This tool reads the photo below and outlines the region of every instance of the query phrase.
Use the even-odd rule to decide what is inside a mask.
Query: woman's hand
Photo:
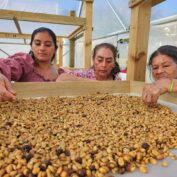
[[[167,92],[168,92],[169,86],[171,82],[171,80],[169,79],[163,78],[165,79],[161,79],[155,82],[150,84],[146,84],[143,89],[142,96],[142,100],[143,100],[145,104],[149,105],[153,105],[156,104],[159,97],[161,95]]]
[[[9,81],[4,75],[0,74],[0,101],[12,101],[16,99],[16,94],[13,90],[10,82]]]

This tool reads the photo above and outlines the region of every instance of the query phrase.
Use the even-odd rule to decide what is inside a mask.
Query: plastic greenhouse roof
[[[126,31],[129,29],[130,21],[131,10],[128,6],[128,0],[94,0],[93,5],[93,38],[97,38],[101,37],[118,32],[122,31]],[[65,15],[69,16],[70,10],[75,10],[76,16],[83,15],[83,11],[81,11],[83,3],[81,0],[21,0],[0,0],[0,9],[13,10],[30,12],[39,13],[53,14],[58,15]],[[31,22],[23,21],[19,21],[20,26],[22,33],[31,34],[33,30],[41,26],[45,26],[50,28],[57,34],[55,35],[65,36],[71,33],[71,32],[78,27],[71,25],[63,25],[47,23]],[[171,0],[167,0],[152,8],[151,20],[157,20],[171,16],[177,14],[177,1]],[[7,32],[18,33],[18,32],[14,23],[12,20],[8,20],[0,19],[0,32]],[[0,39],[0,42],[9,41],[6,39]]]

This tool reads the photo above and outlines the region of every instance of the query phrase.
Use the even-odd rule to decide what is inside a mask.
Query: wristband
[[[169,93],[173,93],[174,87],[174,80],[172,78],[169,88],[168,92],[169,90]]]

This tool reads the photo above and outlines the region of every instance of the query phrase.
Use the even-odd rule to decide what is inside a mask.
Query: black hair
[[[113,74],[116,74],[120,72],[120,67],[117,61],[115,61],[115,65],[113,69]]]
[[[120,72],[120,67],[117,61],[116,62],[117,51],[116,47],[113,45],[109,43],[101,43],[97,45],[96,45],[93,50],[93,51],[92,55],[93,61],[96,55],[98,50],[102,48],[107,48],[111,50],[113,54],[114,60],[114,65],[115,65],[113,69],[112,70],[113,77],[118,73]]]
[[[148,64],[149,69],[151,70],[153,60],[156,56],[161,55],[165,55],[169,57],[177,64],[177,47],[175,46],[169,45],[165,45],[158,48],[158,49],[151,54]]]
[[[55,47],[55,49],[56,51],[58,47],[57,43],[57,39],[55,33],[50,29],[45,27],[41,27],[36,29],[35,29],[32,34],[31,36],[31,40],[30,45],[32,46],[33,41],[36,35],[41,32],[47,32],[51,37]],[[35,59],[34,56],[33,52],[32,51],[28,52],[30,53],[33,59]],[[52,61],[53,61],[55,57],[55,53],[53,57],[52,56]]]

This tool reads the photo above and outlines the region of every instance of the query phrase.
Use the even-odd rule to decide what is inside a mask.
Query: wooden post
[[[71,10],[70,12],[70,16],[75,17],[75,10]]]
[[[142,2],[136,6],[133,7],[131,13],[131,17],[130,34],[129,41],[130,41],[129,45],[128,54],[128,61],[127,76],[127,80],[144,81],[145,81],[145,75],[146,65],[147,55],[148,41],[150,26],[151,5],[151,4],[151,0],[142,1]]]
[[[88,68],[91,67],[91,59],[92,43],[92,10],[93,0],[85,0],[84,3],[84,16],[86,19],[84,35],[84,61],[83,66],[84,68]]]
[[[69,65],[70,67],[74,67],[74,63],[75,49],[75,41],[74,37],[73,37],[69,39],[70,43],[69,50]],[[70,16],[75,17],[75,11],[73,10],[70,11]]]
[[[58,55],[59,67],[63,66],[63,42],[62,38],[57,38],[58,48]]]
[[[165,1],[163,0],[129,0],[129,6],[131,9],[131,19],[129,43],[128,56],[128,65],[127,80],[144,81],[145,81],[146,62],[147,60],[148,43],[150,27],[151,7],[159,3]]]
[[[70,50],[69,54],[70,52],[70,56],[69,59],[70,57],[69,65],[70,67],[74,67],[74,62],[75,48],[75,40],[74,39],[70,39],[70,48],[69,52]]]

